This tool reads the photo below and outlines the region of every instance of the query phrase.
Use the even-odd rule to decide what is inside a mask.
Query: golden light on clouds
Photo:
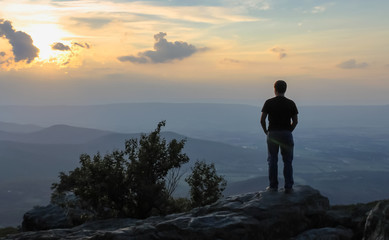
[[[65,44],[71,44],[71,41],[66,41],[63,39],[69,38],[70,34],[61,29],[59,25],[53,24],[35,24],[26,28],[26,30],[32,38],[34,44],[40,51],[38,61],[49,61],[55,59],[64,54],[63,52],[57,51],[52,49],[52,45],[57,42],[61,42]]]
[[[91,39],[100,46],[104,45],[108,46],[104,52],[105,59],[99,59],[103,61],[110,59],[115,59],[119,56],[109,56],[119,52],[124,55],[123,49],[137,51],[136,47],[141,45],[146,48],[152,44],[151,37],[160,31],[161,26],[168,31],[170,35],[177,38],[190,37],[199,39],[203,37],[201,33],[193,30],[192,24],[207,24],[212,25],[232,23],[261,21],[261,18],[243,15],[240,8],[230,8],[223,6],[208,6],[204,5],[182,6],[155,4],[151,2],[122,2],[85,0],[87,1],[57,1],[39,0],[33,1],[27,0],[17,1],[5,0],[1,2],[3,7],[0,13],[4,13],[8,16],[6,20],[11,22],[16,31],[22,31],[31,36],[34,46],[39,49],[39,56],[33,60],[41,65],[43,63],[56,63],[62,66],[68,65],[70,58],[74,59],[78,56],[72,49],[68,51],[53,49],[53,44],[60,43],[69,46],[80,39]],[[118,39],[122,39],[126,32],[132,33],[134,37],[119,45]]]
[[[21,32],[31,37],[32,45],[40,51],[33,61],[28,62],[28,66],[37,62],[40,66],[44,63],[55,63],[59,65],[63,64],[66,56],[70,53],[53,50],[51,46],[57,42],[62,42],[66,44],[70,44],[70,41],[65,40],[74,37],[74,35],[64,30],[58,22],[62,14],[58,11],[57,7],[51,5],[47,2],[39,1],[34,2],[28,1],[3,1],[4,8],[0,11],[10,18],[2,20],[10,22],[15,34]],[[24,62],[9,64],[10,68],[21,68]],[[10,43],[21,40],[12,39],[12,35],[9,39],[9,45],[13,45]],[[12,46],[14,53],[17,51],[16,46]]]
[[[262,0],[181,1],[177,0],[132,1],[116,0],[0,0],[0,68],[17,70],[20,74],[26,71],[46,72],[50,69],[53,75],[50,79],[80,78],[113,81],[118,79],[132,86],[131,81],[144,81],[144,92],[147,96],[148,82],[194,83],[203,86],[210,84],[248,84],[252,86],[263,83],[263,79],[337,79],[363,82],[367,78],[387,79],[389,63],[386,58],[389,54],[386,41],[389,36],[385,8],[389,7],[389,2],[382,2],[376,6],[367,7],[367,2],[359,2],[351,5],[346,1],[335,1],[330,4],[319,5],[314,1],[289,1],[282,4],[278,1]]]

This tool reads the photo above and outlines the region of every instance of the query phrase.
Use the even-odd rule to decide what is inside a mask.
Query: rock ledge
[[[330,209],[329,201],[316,190],[308,186],[295,186],[295,191],[290,194],[279,192],[257,192],[231,196],[221,200],[212,205],[194,209],[190,212],[170,215],[163,217],[151,217],[145,220],[127,219],[113,219],[90,222],[73,228],[26,232],[8,236],[3,240],[46,239],[54,240],[59,239],[129,239],[144,240],[149,239],[190,240],[207,239],[211,240],[226,239],[236,240],[267,239],[293,239],[297,240],[316,239],[360,239],[363,234],[364,239],[368,240],[370,236],[387,236],[387,214],[380,214],[380,210],[387,212],[389,203],[385,202],[371,210],[369,217],[363,216],[355,223],[353,214],[357,211],[367,214],[363,207],[355,208],[352,212],[346,208]],[[365,224],[369,230],[366,235],[363,231]]]

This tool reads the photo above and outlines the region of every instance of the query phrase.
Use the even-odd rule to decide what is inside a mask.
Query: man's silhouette
[[[297,108],[294,102],[284,96],[287,88],[286,82],[282,80],[277,80],[274,85],[274,91],[276,96],[266,101],[262,109],[261,122],[263,130],[267,136],[268,156],[268,163],[269,185],[266,191],[278,191],[278,154],[280,148],[284,165],[283,173],[285,182],[284,189],[285,187],[285,193],[291,193],[293,190],[294,179],[293,181],[293,167],[292,167],[294,143],[292,133],[298,122],[297,116],[298,112]],[[268,129],[266,123],[266,118],[268,118],[269,124]]]

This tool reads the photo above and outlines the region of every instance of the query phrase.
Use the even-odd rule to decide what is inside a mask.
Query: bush
[[[195,165],[192,169],[192,173],[184,180],[189,184],[190,188],[191,203],[192,207],[204,206],[215,202],[223,196],[222,192],[223,192],[225,188],[227,183],[223,176],[217,176],[216,170],[214,164],[207,164],[203,161],[196,161]]]
[[[185,198],[170,198],[169,211],[169,213],[178,213],[190,211],[192,209],[191,202],[189,199]]]
[[[78,197],[83,204],[83,207],[96,212],[98,216],[103,218],[114,217],[125,217],[144,218],[156,214],[165,214],[168,210],[171,203],[171,192],[167,191],[166,184],[166,176],[171,169],[180,168],[181,165],[189,161],[188,156],[181,152],[185,144],[185,140],[178,141],[174,139],[167,143],[165,139],[161,139],[160,134],[161,128],[166,125],[164,120],[158,124],[156,129],[148,135],[142,134],[140,139],[130,139],[125,142],[125,151],[117,150],[103,157],[98,153],[92,157],[87,154],[80,155],[80,166],[66,174],[61,172],[59,176],[61,182],[52,184],[53,193],[52,198],[53,203],[61,195],[72,192]]]

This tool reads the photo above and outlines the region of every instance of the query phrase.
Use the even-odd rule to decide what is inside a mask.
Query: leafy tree
[[[217,175],[216,170],[214,164],[208,164],[203,161],[196,161],[191,174],[184,180],[190,185],[190,193],[192,206],[195,207],[204,206],[215,202],[223,196],[222,192],[223,192],[225,188],[227,183],[224,177]]]
[[[167,143],[165,139],[161,139],[160,135],[161,129],[165,125],[165,121],[161,121],[158,125],[156,129],[148,135],[142,134],[140,139],[130,139],[125,142],[125,150],[116,150],[109,154],[107,154],[103,157],[98,153],[92,157],[87,154],[80,155],[80,162],[81,166],[66,174],[62,172],[59,174],[60,182],[52,185],[53,192],[52,197],[52,202],[56,199],[67,192],[73,192],[76,196],[80,198],[83,207],[94,211],[101,217],[127,217],[144,218],[156,213],[156,214],[165,213],[169,207],[171,192],[168,191],[166,185],[166,177],[169,171],[176,168],[189,161],[188,156],[181,152],[185,144],[185,140],[178,141],[174,139]]]
[[[130,160],[130,164],[128,170],[128,175],[132,177],[131,182],[131,189],[134,193],[134,202],[137,206],[135,215],[142,218],[151,215],[150,211],[154,209],[162,213],[166,207],[166,206],[169,195],[166,190],[165,178],[169,171],[174,168],[178,168],[184,163],[189,162],[189,157],[185,154],[181,152],[185,144],[185,140],[178,141],[175,139],[171,140],[169,144],[166,144],[166,140],[160,138],[160,130],[162,126],[165,126],[165,122],[160,122],[156,130],[147,136],[143,134],[139,142],[134,139],[132,139],[126,142],[126,154],[128,154]]]

